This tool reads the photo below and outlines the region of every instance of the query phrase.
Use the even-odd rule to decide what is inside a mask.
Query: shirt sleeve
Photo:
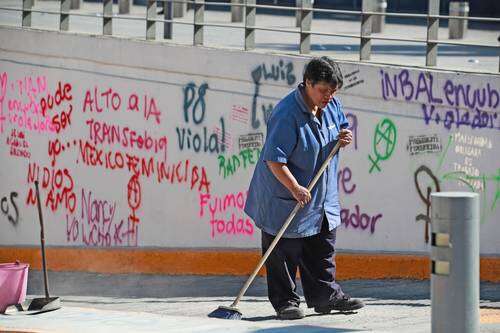
[[[267,125],[267,138],[262,152],[264,161],[270,161],[283,163],[287,163],[287,162],[297,143],[298,137],[297,125],[294,118],[291,114],[282,111],[271,116]]]
[[[339,125],[340,129],[345,129],[349,127],[350,125],[346,116],[345,117],[343,106],[340,100],[338,99],[337,98],[338,107],[339,121]]]

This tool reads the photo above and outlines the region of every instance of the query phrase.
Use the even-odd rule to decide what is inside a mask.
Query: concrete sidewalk
[[[0,316],[0,331],[6,330],[40,332],[218,332],[226,330],[236,332],[430,332],[430,314],[429,281],[395,280],[383,280],[345,281],[341,283],[345,292],[362,299],[366,303],[366,307],[353,314],[333,313],[329,315],[318,315],[311,309],[306,309],[306,319],[295,321],[284,321],[276,320],[275,314],[267,299],[265,281],[262,277],[256,280],[239,306],[243,314],[243,321],[232,321],[207,318],[207,314],[221,305],[229,305],[244,281],[245,277],[208,276],[108,275],[85,273],[51,273],[49,277],[51,285],[51,294],[62,297],[63,308],[53,312],[32,316]],[[481,283],[481,332],[500,332],[500,284]],[[40,272],[30,272],[29,293],[42,294],[42,281]]]

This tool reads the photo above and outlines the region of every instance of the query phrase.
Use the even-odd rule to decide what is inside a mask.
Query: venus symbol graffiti
[[[369,170],[369,173],[372,173],[374,169],[380,173],[381,169],[379,165],[379,161],[384,161],[388,159],[392,154],[396,145],[397,137],[397,131],[396,127],[392,121],[387,118],[385,118],[377,124],[375,129],[373,145],[373,150],[375,157],[370,156],[372,155],[367,156],[372,164]]]

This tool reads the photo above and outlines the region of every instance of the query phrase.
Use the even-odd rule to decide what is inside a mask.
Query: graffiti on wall
[[[38,72],[5,71],[0,77],[0,149],[10,168],[18,168],[15,181],[25,188],[0,193],[0,219],[18,230],[24,228],[25,207],[32,208],[36,203],[33,181],[40,181],[41,202],[48,215],[48,227],[58,230],[58,244],[94,247],[132,246],[178,246],[190,235],[188,246],[231,246],[254,246],[258,241],[254,224],[243,210],[250,178],[265,141],[265,126],[275,103],[300,81],[298,63],[302,60],[274,59],[245,64],[243,77],[212,78],[200,71],[200,75],[178,74],[174,83],[167,72],[150,74],[156,78],[130,80],[105,73],[65,72],[54,69],[42,69]],[[337,171],[340,200],[345,200],[340,211],[341,227],[347,231],[349,241],[363,239],[365,243],[352,246],[377,246],[391,237],[394,225],[409,215],[401,216],[402,207],[393,208],[372,191],[376,180],[395,188],[415,188],[415,195],[405,205],[418,208],[409,216],[411,223],[425,233],[408,236],[417,251],[429,240],[430,193],[446,189],[451,184],[479,192],[485,205],[482,214],[496,214],[500,195],[500,169],[498,165],[487,166],[496,150],[494,132],[498,127],[498,87],[490,82],[426,72],[347,65],[343,100],[353,108],[344,112],[353,133],[353,142],[342,155],[342,168]],[[409,160],[411,164],[410,173],[399,173],[397,167]],[[370,91],[381,94],[375,104]],[[407,102],[404,109],[396,109],[401,100]],[[386,113],[372,122],[364,121]],[[393,243],[379,245],[391,249]],[[363,90],[368,91],[367,96],[357,93]],[[369,89],[358,89],[362,83]]]
[[[427,166],[423,165],[418,167],[414,174],[414,181],[417,192],[419,197],[424,204],[426,210],[425,214],[422,213],[417,215],[415,219],[418,222],[423,222],[425,227],[424,235],[425,243],[429,243],[429,234],[431,219],[430,213],[431,201],[431,192],[441,192],[440,183],[438,179],[430,169]]]
[[[90,190],[82,188],[80,195],[80,211],[78,215],[74,214],[66,214],[66,235],[68,243],[80,242],[88,246],[99,246],[103,247],[118,246],[137,246],[138,232],[138,226],[137,221],[130,218],[126,219],[120,219],[117,215],[117,203],[98,197]]]
[[[500,93],[498,88],[489,83],[473,86],[473,84],[456,82],[448,78],[441,87],[437,84],[434,75],[429,72],[419,72],[416,78],[411,75],[409,70],[405,69],[393,74],[380,69],[381,89],[381,95],[384,100],[399,99],[421,103],[421,114],[426,125],[433,124],[442,126],[447,130],[463,128],[478,129],[484,128],[500,130],[500,119],[497,109],[500,103]]]
[[[468,190],[475,192],[480,193],[481,211],[481,222],[484,222],[488,216],[496,210],[498,200],[500,197],[500,167],[493,166],[489,171],[481,170],[477,165],[480,158],[484,155],[489,155],[487,152],[493,148],[493,143],[490,138],[483,136],[468,135],[458,132],[449,136],[447,145],[442,154],[439,164],[440,167],[450,153],[450,149],[458,158],[463,158],[463,162],[456,158],[452,163],[452,169],[440,173],[440,180],[444,182],[452,182],[464,187]]]
[[[362,72],[358,69],[354,71],[344,75],[344,81],[345,79],[344,86],[341,88],[344,90],[348,90],[357,86],[364,83],[365,81],[364,79],[360,77]]]
[[[205,124],[206,116],[206,94],[209,87],[207,83],[204,83],[199,86],[191,82],[184,87],[183,119],[184,123],[182,127],[176,127],[179,150],[190,150],[196,153],[202,152],[207,153],[224,153],[226,150],[226,144],[228,140],[226,138],[225,121],[223,117],[219,118],[218,130],[210,130],[212,126]]]
[[[155,180],[159,183],[185,183],[192,188],[210,190],[205,170],[194,165],[188,166],[190,161],[174,162],[167,161],[168,136],[160,134],[150,126],[160,126],[162,119],[162,112],[155,97],[143,92],[135,91],[125,94],[114,88],[95,85],[87,89],[75,90],[70,82],[58,81],[53,90],[45,78],[39,76],[35,90],[29,80],[13,94],[17,99],[8,98],[10,120],[20,112],[34,114],[48,121],[45,126],[54,135],[48,140],[46,153],[50,164],[33,162],[28,151],[17,152],[30,160],[28,164],[26,180],[29,185],[25,202],[28,206],[36,204],[35,190],[31,185],[36,180],[41,183],[41,204],[53,213],[63,212],[66,220],[66,238],[69,243],[79,242],[89,246],[137,246],[139,217],[141,209],[141,177]],[[129,215],[119,218],[115,218],[116,201],[96,199],[92,191],[79,184],[79,179],[75,178],[75,168],[98,168],[111,172],[121,171],[130,174],[123,184],[123,196],[128,200]],[[8,144],[18,149],[28,149],[27,136],[20,128],[19,120],[8,138]],[[138,118],[151,124],[147,129],[140,130],[119,123],[124,117]],[[84,128],[83,136],[74,135],[70,128]],[[65,165],[59,165],[59,160],[65,154],[65,159]],[[112,118],[118,119],[118,123],[112,122]],[[75,117],[80,121],[76,124]]]
[[[230,156],[220,155],[218,156],[219,174],[223,176],[224,179],[235,174],[239,170],[248,170],[252,166],[256,164],[259,158],[262,149],[256,148],[246,148],[241,150],[238,154],[234,154]]]
[[[254,232],[254,226],[252,220],[243,212],[247,194],[248,193],[240,191],[236,193],[230,193],[220,196],[208,194],[200,194],[199,199],[199,217],[203,219],[208,217],[208,222],[210,226],[210,232],[211,238],[215,238],[220,235],[232,235],[253,236]]]
[[[10,192],[10,194],[6,196],[0,197],[0,210],[3,216],[5,216],[10,223],[15,226],[19,223],[19,209],[17,201],[18,193],[16,192]]]
[[[254,85],[254,90],[252,102],[251,119],[251,125],[254,130],[259,129],[263,119],[266,124],[274,107],[274,103],[263,102],[261,97],[262,91],[262,84],[266,82],[271,82],[276,83],[281,82],[290,87],[296,83],[296,77],[294,71],[294,67],[292,62],[286,62],[281,59],[275,64],[270,65],[265,63],[260,64],[251,71],[251,75]],[[261,116],[258,112],[260,105]]]
[[[6,71],[0,75],[0,134],[3,133],[6,124],[22,131],[41,133],[46,133],[55,132],[55,128],[49,116],[42,114],[39,101],[41,97],[47,90],[47,78],[44,76],[26,76],[19,79],[11,79]],[[62,96],[58,95],[58,102],[61,102]],[[55,103],[54,96],[51,103]]]
[[[394,151],[397,143],[397,130],[395,125],[389,118],[385,118],[377,124],[375,128],[373,142],[373,148],[374,158],[370,154],[368,158],[371,164],[369,169],[369,173],[372,173],[374,170],[380,172],[381,168],[378,161],[385,161],[389,159]]]
[[[361,231],[369,231],[371,235],[375,232],[377,224],[381,222],[383,215],[382,213],[369,214],[361,209],[359,204],[355,204],[353,208],[347,208],[345,207],[341,209],[340,215],[342,226],[347,229],[351,228],[360,230]],[[353,180],[353,174],[349,166],[339,170],[337,178],[339,186],[339,194],[343,194],[347,196],[353,195],[357,188],[356,184]]]
[[[10,133],[6,140],[6,143],[9,148],[9,155],[12,156],[20,157],[29,159],[31,156],[30,149],[29,151],[30,145],[28,141],[24,132],[13,128]]]
[[[426,213],[416,215],[416,221],[423,221],[425,224],[425,242],[428,243],[429,239],[430,209],[431,205],[430,194],[433,192],[440,192],[442,188],[443,184],[451,182],[460,186],[465,186],[466,190],[479,193],[481,206],[480,215],[481,222],[484,222],[487,217],[496,210],[498,201],[500,197],[500,167],[490,173],[482,172],[475,164],[480,157],[484,154],[484,150],[492,149],[493,145],[490,139],[485,136],[476,136],[457,132],[448,136],[447,143],[438,159],[437,166],[433,172],[427,165],[422,165],[417,168],[414,174],[414,182],[419,197],[425,206]],[[455,153],[459,157],[464,157],[463,163],[455,158],[451,164],[452,169],[448,171],[442,171],[443,165],[448,156],[450,151]]]

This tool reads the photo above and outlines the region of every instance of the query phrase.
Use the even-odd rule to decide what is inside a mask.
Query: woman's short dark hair
[[[310,80],[313,85],[320,82],[325,82],[340,89],[343,84],[343,76],[341,72],[340,68],[337,63],[327,56],[321,57],[316,57],[310,60],[306,65],[304,71],[303,78],[303,82],[305,85],[306,79]]]

